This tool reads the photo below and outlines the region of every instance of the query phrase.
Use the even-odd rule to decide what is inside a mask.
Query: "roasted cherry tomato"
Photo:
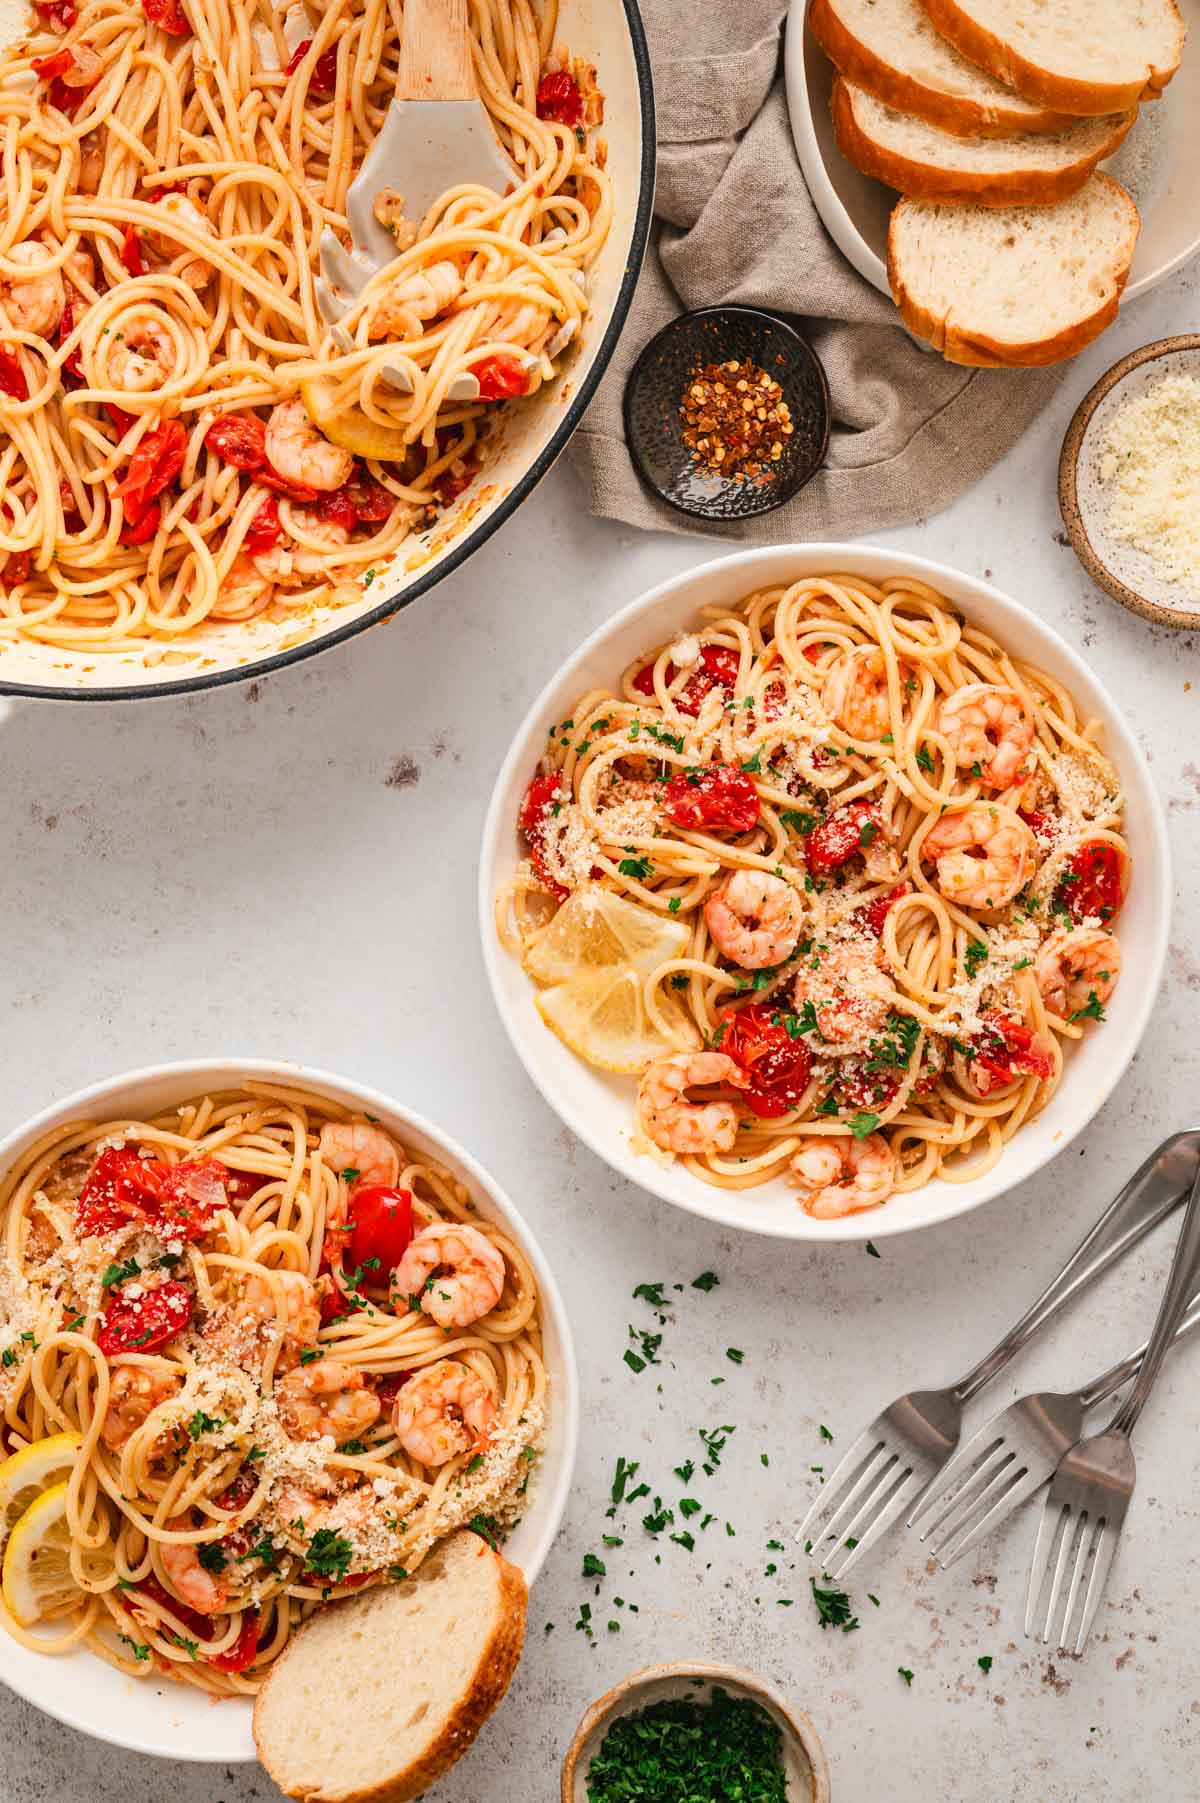
[[[27,400],[29,392],[27,380],[17,352],[9,346],[0,344],[0,391],[18,401]]]
[[[174,1166],[140,1158],[132,1148],[107,1148],[99,1154],[75,1204],[76,1229],[83,1236],[106,1233],[133,1220],[142,1220],[186,1239],[196,1239],[209,1229],[216,1211],[227,1205],[226,1169],[213,1158],[187,1159]]]
[[[703,700],[714,687],[729,689],[735,686],[740,664],[739,655],[733,648],[706,644],[702,649],[697,665],[684,687],[675,697],[675,707],[681,712],[693,718],[698,715]],[[653,662],[638,672],[633,681],[634,689],[650,698],[654,695]],[[664,681],[668,687],[677,674],[675,665],[668,661],[664,671]]]
[[[116,487],[116,493],[123,503],[127,520],[135,526],[152,501],[175,480],[183,465],[188,442],[186,430],[179,421],[173,420],[145,435],[132,455],[127,473]]]
[[[902,882],[888,892],[856,910],[851,918],[855,926],[877,938],[882,936],[886,917],[894,903],[910,892],[908,882]]]
[[[333,93],[336,87],[337,75],[337,51],[335,46],[324,52],[317,59],[309,78],[309,87],[314,93],[325,94]],[[287,76],[294,75],[302,64],[312,44],[311,36],[298,44],[287,66]]]
[[[674,824],[689,830],[743,833],[754,827],[759,815],[759,798],[753,781],[745,772],[732,765],[715,764],[681,771],[671,778],[665,788],[665,813]]]
[[[124,1225],[131,1220],[148,1218],[148,1204],[155,1194],[154,1186],[143,1175],[147,1164],[132,1149],[108,1147],[97,1156],[75,1203],[75,1223],[77,1232],[82,1236],[106,1233]]]
[[[1091,840],[1081,845],[1071,858],[1055,893],[1055,907],[1065,906],[1074,921],[1080,921],[1096,915],[1103,922],[1112,921],[1125,900],[1122,885],[1122,860],[1116,847],[1104,840]]]
[[[970,1042],[970,1062],[994,1079],[997,1085],[1010,1082],[1018,1075],[1032,1075],[1044,1080],[1053,1073],[1053,1058],[1046,1041],[1029,1027],[997,1012],[985,1016],[983,1028]]]
[[[390,1410],[399,1392],[416,1375],[414,1370],[374,1375],[365,1374],[365,1385],[372,1390],[379,1399],[382,1411],[386,1413]]]
[[[556,70],[545,73],[539,83],[536,96],[536,108],[538,117],[544,120],[565,125],[574,129],[582,126],[584,114],[582,95],[577,83],[567,70]]]
[[[386,486],[356,465],[354,472],[342,491],[347,495],[354,509],[357,522],[380,523],[388,519],[398,502]]]
[[[157,501],[151,501],[133,519],[127,518],[122,525],[119,535],[119,541],[123,546],[138,545],[148,542],[156,535],[161,518],[161,504]]]
[[[867,848],[883,831],[882,814],[877,803],[861,801],[851,803],[835,811],[807,837],[805,849],[807,867],[812,875],[825,875],[841,867],[855,854]]]
[[[278,542],[282,534],[282,530],[277,503],[273,495],[268,495],[258,509],[247,530],[243,543],[244,550],[251,556],[263,554],[273,548]]]
[[[259,1618],[257,1611],[250,1610],[244,1613],[238,1637],[232,1647],[221,1653],[207,1656],[208,1662],[216,1669],[226,1673],[240,1673],[252,1664],[258,1650]],[[201,1656],[205,1656],[201,1645]]]
[[[28,580],[32,564],[31,552],[26,551],[17,553],[9,553],[4,562],[2,574],[5,585],[13,586]]]
[[[763,1118],[777,1118],[799,1105],[811,1077],[812,1055],[804,1039],[789,1035],[778,1003],[768,1000],[757,1002],[723,1016],[724,1028],[718,1049],[733,1059],[753,1079],[747,1088],[738,1092],[752,1112]]]
[[[81,356],[81,345],[76,345],[60,366],[60,376],[65,387],[70,388],[82,385],[84,378]],[[75,324],[73,299],[69,294],[65,300],[56,340],[57,344],[61,347],[71,335]]]
[[[519,810],[518,825],[529,846],[530,858],[539,881],[561,902],[567,898],[570,891],[550,874],[546,859],[545,842],[547,810],[566,801],[559,775],[552,773],[533,777]]]
[[[148,21],[170,35],[179,36],[188,35],[192,29],[179,0],[142,0],[143,11]]]
[[[73,49],[69,46],[65,46],[43,58],[32,60],[32,70],[42,81],[53,81],[74,70],[76,61]]]
[[[228,413],[220,416],[211,423],[205,434],[205,444],[224,461],[245,472],[255,472],[266,462],[265,439],[265,425],[257,416]]]
[[[132,1300],[118,1298],[107,1306],[96,1334],[97,1346],[107,1356],[133,1351],[152,1352],[178,1336],[188,1324],[192,1307],[192,1296],[182,1283],[170,1280],[158,1288]]]
[[[472,372],[479,383],[480,400],[492,401],[522,396],[528,392],[530,381],[529,371],[519,359],[511,355],[499,353],[482,360],[472,366]]]
[[[388,1275],[400,1261],[413,1236],[412,1195],[408,1190],[385,1186],[357,1185],[350,1192],[347,1221],[349,1236],[343,1243],[342,1262],[351,1269],[367,1267],[370,1273],[366,1282],[385,1283]]]
[[[1052,814],[1041,810],[1018,809],[1018,815],[1030,829],[1042,847],[1049,846],[1058,837],[1059,829],[1058,822]]]
[[[131,277],[139,277],[145,274],[145,264],[141,248],[140,234],[132,224],[125,226],[119,253],[119,258],[123,266]]]
[[[70,0],[34,0],[34,8],[48,29],[60,33],[67,31],[74,25],[77,15],[76,9]]]
[[[898,1090],[906,1072],[892,1067],[885,1069],[868,1069],[864,1061],[850,1060],[841,1066],[834,1089],[840,1111],[846,1112],[853,1110],[879,1110],[890,1104]]]
[[[137,1592],[168,1611],[200,1641],[208,1639],[210,1622],[209,1618],[170,1595],[152,1571],[137,1584]]]
[[[352,501],[345,487],[322,494],[316,504],[316,511],[320,518],[344,529],[347,533],[352,532],[359,520]]]

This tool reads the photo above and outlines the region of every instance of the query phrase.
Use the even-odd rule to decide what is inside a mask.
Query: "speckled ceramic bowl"
[[[1070,542],[1091,578],[1121,604],[1157,624],[1186,629],[1200,628],[1200,596],[1164,578],[1147,555],[1108,533],[1109,491],[1099,472],[1105,437],[1120,407],[1172,376],[1200,377],[1200,335],[1185,335],[1154,341],[1122,358],[1093,386],[1078,407],[1065,436],[1059,464],[1059,505]]]
[[[618,1718],[664,1700],[688,1699],[706,1703],[715,1685],[734,1695],[748,1697],[766,1710],[781,1730],[788,1803],[829,1803],[831,1792],[828,1767],[821,1741],[809,1717],[797,1709],[772,1685],[748,1671],[704,1662],[684,1662],[652,1667],[628,1676],[589,1708],[575,1733],[564,1760],[561,1781],[561,1803],[587,1803],[586,1779],[588,1768],[610,1726]]]

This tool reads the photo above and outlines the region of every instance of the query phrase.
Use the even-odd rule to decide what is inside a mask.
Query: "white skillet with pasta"
[[[401,1582],[441,1533],[471,1522],[505,1536],[505,1552],[533,1581],[561,1521],[576,1451],[577,1390],[570,1330],[551,1274],[514,1207],[475,1161],[419,1117],[374,1091],[293,1064],[213,1060],[129,1074],[66,1099],[0,1143],[1,1281],[11,1317],[2,1367],[5,1452],[49,1457],[73,1433],[70,1467],[37,1480],[43,1493],[14,1523],[5,1594],[17,1611],[33,1597],[28,1626],[0,1631],[0,1678],[29,1701],[77,1729],[133,1749],[179,1759],[227,1762],[254,1758],[249,1706],[269,1664],[310,1609],[368,1582]],[[29,1508],[60,1518],[74,1578],[35,1565],[55,1536]],[[22,1534],[36,1548],[32,1565],[21,1556]]]
[[[986,584],[925,560],[860,545],[783,547],[740,554],[673,579],[629,606],[588,641],[542,693],[513,743],[494,792],[481,855],[480,926],[492,989],[515,1048],[551,1107],[614,1169],[672,1203],[730,1225],[792,1238],[871,1239],[962,1214],[1032,1174],[1085,1127],[1120,1077],[1147,1024],[1166,952],[1170,885],[1164,821],[1145,763],[1120,714],[1081,659],[1032,613]]]

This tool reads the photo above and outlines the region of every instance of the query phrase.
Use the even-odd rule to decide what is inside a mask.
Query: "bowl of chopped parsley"
[[[562,1803],[828,1803],[831,1786],[823,1747],[810,1720],[771,1685],[748,1671],[706,1663],[678,1663],[648,1668],[626,1678],[587,1710],[567,1751],[562,1770]]]

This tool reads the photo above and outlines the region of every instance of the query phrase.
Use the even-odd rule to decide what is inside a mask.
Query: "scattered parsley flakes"
[[[901,1667],[897,1667],[898,1674],[910,1689],[913,1681],[915,1675],[912,1669]]]

